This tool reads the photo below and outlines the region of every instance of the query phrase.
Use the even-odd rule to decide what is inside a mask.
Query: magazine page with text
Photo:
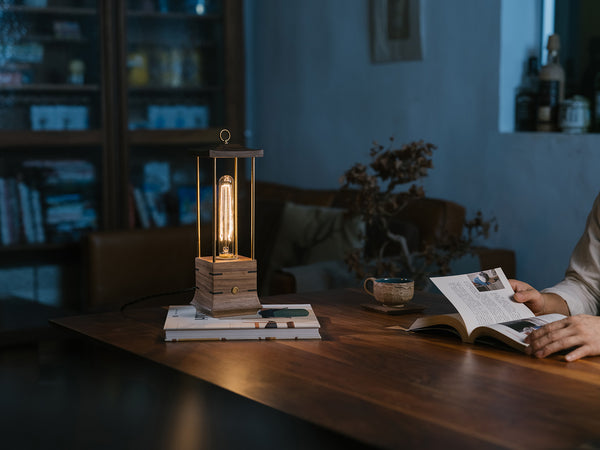
[[[454,306],[460,315],[469,335],[476,328],[480,326],[495,324],[534,317],[533,313],[524,304],[518,303],[513,300],[514,293],[506,277],[501,268],[497,268],[474,273],[442,277],[432,277],[431,280]]]

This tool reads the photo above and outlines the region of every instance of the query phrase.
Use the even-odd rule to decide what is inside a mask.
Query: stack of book
[[[0,245],[7,246],[25,243],[30,244],[50,242],[56,243],[78,241],[82,233],[97,229],[98,224],[97,211],[98,196],[95,169],[91,162],[83,160],[26,160],[13,176],[0,177]]]
[[[319,332],[320,325],[310,304],[296,304],[294,305],[263,305],[263,314],[216,318],[197,312],[196,308],[192,305],[170,306],[167,315],[164,326],[165,340],[170,341],[205,340],[238,340],[303,339],[321,339]],[[302,316],[294,315],[286,318],[285,310],[304,311],[308,314]],[[274,317],[265,317],[264,310],[277,312]]]

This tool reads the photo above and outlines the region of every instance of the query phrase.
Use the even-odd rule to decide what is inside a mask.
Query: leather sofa
[[[185,294],[186,290],[193,288],[195,284],[194,259],[197,253],[197,233],[195,227],[186,226],[149,229],[140,229],[116,231],[102,231],[89,233],[83,239],[83,262],[85,275],[82,310],[87,312],[94,311],[115,310],[128,303],[147,298],[144,305],[153,300],[152,296],[168,293],[175,293],[168,296],[161,295],[155,298],[158,303],[171,304],[177,301],[188,303],[191,299],[192,293]]]
[[[256,231],[255,256],[258,262],[258,287],[260,297],[308,289],[299,285],[298,272],[290,268],[318,268],[321,272],[304,272],[311,289],[327,288],[327,284],[317,283],[314,274],[321,277],[324,267],[329,270],[332,262],[347,273],[343,260],[344,245],[354,237],[357,225],[344,215],[350,194],[336,190],[303,189],[267,182],[256,182]],[[83,238],[85,276],[82,310],[89,311],[116,309],[124,304],[144,298],[145,305],[156,295],[156,302],[171,304],[177,301],[185,303],[192,299],[192,290],[195,285],[194,260],[198,252],[196,226],[186,226],[154,229],[94,232]],[[465,210],[461,205],[445,200],[426,198],[408,206],[394,222],[394,231],[405,236],[411,250],[421,248],[438,236],[446,234],[459,235],[463,230]],[[513,250],[482,248],[477,251],[477,270],[501,266],[509,278],[515,275],[515,256]],[[203,226],[201,231],[203,255],[210,254],[211,244],[211,225]],[[332,224],[341,227],[342,232],[323,238],[318,234]],[[249,236],[240,236],[240,254],[248,255]],[[239,228],[244,231],[247,215],[241,210]]]
[[[261,182],[256,185],[257,207],[257,215],[261,223],[257,225],[257,244],[262,254],[257,255],[260,273],[261,262],[277,259],[274,255],[277,251],[274,244],[282,242],[276,238],[283,232],[289,234],[288,230],[281,230],[281,225],[285,222],[286,206],[292,204],[310,206],[320,209],[345,209],[352,198],[352,193],[336,190],[301,189],[274,183]],[[401,234],[406,238],[409,250],[413,251],[424,248],[427,244],[444,235],[459,236],[463,233],[466,211],[464,207],[452,201],[430,198],[423,198],[408,205],[392,222],[390,228],[397,234]],[[288,268],[302,266],[304,257],[300,248],[296,261],[287,261],[287,267],[277,267],[267,263],[268,269],[264,271],[261,284],[263,293],[271,295],[290,293],[299,291],[297,273],[303,273]],[[507,249],[496,249],[481,247],[476,249],[474,260],[469,268],[473,270],[480,270],[498,267],[502,267],[507,277],[514,277],[516,272],[516,260],[514,251]],[[367,239],[376,239],[378,236],[370,236],[367,231]],[[345,277],[346,283],[351,282],[349,277]],[[337,259],[344,258],[338,254]],[[320,264],[313,260],[312,264]],[[303,249],[305,253],[310,250]]]

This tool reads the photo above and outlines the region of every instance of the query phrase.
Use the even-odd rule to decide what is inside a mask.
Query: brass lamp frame
[[[261,306],[257,291],[257,262],[255,258],[255,158],[264,156],[264,151],[249,149],[236,145],[228,145],[228,138],[223,145],[196,155],[197,214],[198,255],[195,259],[196,283],[196,290],[192,303],[200,312],[209,314],[215,317],[255,314]],[[236,238],[235,243],[235,253],[238,257],[234,259],[217,259],[217,159],[234,159],[234,191],[235,203],[234,226]],[[250,195],[250,257],[238,255],[238,158],[251,158]],[[212,227],[212,256],[202,256],[201,232],[200,195],[200,158],[211,158],[213,162],[213,204]]]

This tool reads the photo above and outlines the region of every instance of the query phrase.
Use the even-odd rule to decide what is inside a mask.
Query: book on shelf
[[[31,187],[30,191],[34,230],[35,232],[35,241],[38,243],[45,243],[45,234],[43,214],[42,207],[41,195],[39,190]]]
[[[178,221],[180,225],[194,224],[197,219],[197,191],[195,186],[181,186],[177,188],[178,206]]]
[[[141,189],[134,187],[133,189],[133,193],[135,208],[137,212],[137,216],[142,227],[142,228],[147,229],[151,227],[151,221],[146,201]]]
[[[143,196],[149,212],[149,216],[153,224],[158,227],[163,227],[167,226],[168,218],[165,210],[164,199],[164,195],[158,192],[151,190],[143,190]]]
[[[274,305],[262,305],[263,309],[273,309],[277,310],[294,309],[306,310],[309,314],[305,316],[281,317],[264,317],[259,314],[217,318],[197,312],[195,305],[170,305],[164,325],[165,341],[214,340],[248,340],[295,339],[321,339],[319,332],[320,325],[310,304]]]
[[[8,197],[9,224],[11,240],[11,244],[16,244],[22,241],[23,231],[21,216],[21,212],[19,200],[19,192],[16,178],[8,178],[6,185],[6,193]]]
[[[20,208],[25,240],[28,243],[35,243],[35,233],[33,217],[29,187],[24,182],[19,180],[17,184],[19,195]]]
[[[19,241],[30,243],[41,243],[48,242],[57,243],[77,241],[83,233],[97,229],[98,222],[95,166],[90,161],[79,159],[31,159],[23,162],[18,182],[19,216],[21,220],[21,231]]]
[[[94,202],[89,200],[83,195],[79,193],[74,192],[62,194],[47,194],[44,200],[45,204],[45,228],[48,241],[56,243],[76,241],[80,238],[83,233],[97,229],[97,213]]]
[[[456,309],[458,313],[420,317],[410,326],[409,331],[449,331],[460,336],[463,342],[472,343],[505,344],[519,351],[524,351],[528,345],[524,340],[530,332],[544,325],[565,318],[560,314],[550,314],[535,316],[528,307],[513,300],[514,292],[501,268],[497,268],[474,273],[442,277],[431,277],[432,281]]]
[[[10,219],[10,208],[7,183],[5,178],[0,177],[0,242],[5,246],[9,245],[12,243]]]
[[[86,160],[76,159],[35,159],[24,161],[23,168],[41,174],[45,186],[62,186],[75,185],[81,187],[92,184],[96,181],[96,173],[94,165],[90,162]]]
[[[0,243],[6,246],[21,243],[45,243],[45,236],[40,191],[19,178],[2,178],[0,180]]]

